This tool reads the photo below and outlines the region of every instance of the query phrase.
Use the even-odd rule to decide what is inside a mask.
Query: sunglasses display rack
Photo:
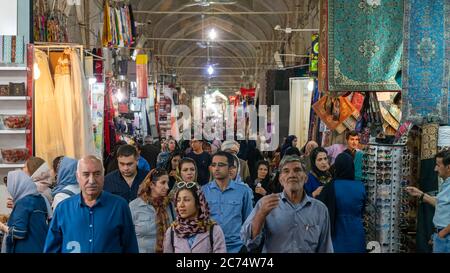
[[[401,228],[404,223],[401,219],[406,214],[405,209],[402,205],[407,197],[403,190],[405,182],[403,178],[409,170],[401,163],[405,161],[409,162],[408,157],[409,153],[405,145],[391,145],[369,144],[364,151],[363,162],[363,181],[366,187],[367,197],[365,220],[365,224],[367,241],[379,241],[382,253],[396,253],[401,252],[406,248],[401,245],[405,242],[402,233]]]

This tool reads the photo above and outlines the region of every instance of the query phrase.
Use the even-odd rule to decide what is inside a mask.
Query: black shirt
[[[137,193],[140,185],[148,173],[147,171],[141,170],[138,169],[138,172],[132,183],[131,188],[121,174],[119,170],[116,170],[107,175],[105,178],[104,190],[116,195],[123,197],[128,203],[137,198]]]
[[[204,152],[200,154],[196,154],[193,152],[191,152],[186,156],[193,159],[196,163],[197,173],[198,171],[197,177],[197,181],[200,185],[204,185],[208,183],[210,180],[210,176],[209,167],[211,164],[211,157],[208,152]]]

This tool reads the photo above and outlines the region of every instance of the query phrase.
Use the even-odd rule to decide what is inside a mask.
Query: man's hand
[[[279,202],[280,199],[279,194],[270,194],[261,198],[261,206],[259,210],[259,213],[264,217],[268,215],[272,210],[278,206]]]
[[[438,237],[442,239],[443,239],[447,236],[448,232],[447,234],[446,229],[441,230],[438,234]]]
[[[414,187],[408,186],[410,187],[405,187],[405,191],[410,195],[414,197],[418,197],[422,195],[423,192],[415,187]]]

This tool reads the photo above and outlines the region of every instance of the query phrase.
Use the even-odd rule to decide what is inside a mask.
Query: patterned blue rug
[[[395,80],[395,76],[401,67],[403,21],[403,0],[328,0],[328,47],[328,61],[329,91],[371,91],[402,90]]]
[[[403,79],[403,91],[402,95],[403,103],[403,121],[411,121],[417,124],[434,121],[443,124],[449,123],[450,100],[448,96],[449,90],[450,46],[450,0],[410,0],[405,2],[404,27],[404,48],[403,69],[402,73]]]

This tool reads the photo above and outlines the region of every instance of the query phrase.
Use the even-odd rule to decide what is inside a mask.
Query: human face
[[[169,176],[167,175],[163,175],[159,177],[157,181],[150,184],[151,192],[152,197],[155,198],[166,197],[169,189],[168,182],[169,184]]]
[[[176,145],[175,140],[169,140],[168,145],[169,151],[171,152],[175,151],[175,149]]]
[[[310,141],[306,146],[305,151],[305,155],[308,156],[309,156],[312,150],[318,147],[318,144],[316,142],[312,141]]]
[[[180,172],[181,178],[186,182],[193,182],[195,178],[195,165],[192,163],[188,162],[183,164],[182,164]]]
[[[319,152],[316,158],[315,164],[316,166],[319,170],[324,172],[329,170],[330,168],[330,166],[328,160],[327,154],[323,152]]]
[[[284,165],[281,171],[281,173],[279,177],[281,183],[283,187],[286,192],[298,192],[303,190],[303,187],[306,180],[306,176],[304,172],[300,163],[301,162],[289,162]]]
[[[268,169],[266,165],[260,164],[262,165],[259,165],[257,172],[257,176],[259,180],[262,180],[266,178],[264,177],[266,177],[268,173]]]
[[[149,145],[153,143],[153,142],[152,138],[145,138],[144,141],[144,145]]]
[[[443,158],[436,157],[436,165],[434,170],[438,173],[438,176],[444,179],[444,180],[450,177],[450,165],[446,166],[445,166],[443,162]]]
[[[176,156],[172,158],[171,162],[172,170],[176,170],[180,160],[181,160],[181,157],[180,156]]]
[[[297,138],[293,139],[292,143],[292,147],[297,147]]]
[[[227,157],[223,156],[214,156],[214,157],[211,164],[211,170],[213,174],[213,177],[217,180],[223,180],[229,178],[229,167],[227,159]]]
[[[127,157],[123,156],[117,157],[119,170],[123,177],[129,178],[135,176],[137,172],[137,158],[132,155]]]
[[[196,151],[200,149],[201,148],[202,148],[201,144],[202,145],[200,141],[196,140],[192,140],[191,143],[191,145],[192,149]]]
[[[104,183],[104,179],[103,170],[100,162],[93,160],[88,160],[82,159],[79,164],[77,171],[77,179],[83,196],[88,197],[95,199],[99,196],[103,189]]]
[[[199,212],[199,208],[197,206],[195,202],[195,199],[191,191],[184,189],[185,190],[180,190],[177,197],[176,204],[176,208],[181,218],[186,219],[194,219],[198,216]]]
[[[358,148],[359,144],[359,136],[349,136],[349,138],[347,140],[347,145],[350,150],[356,150]]]

